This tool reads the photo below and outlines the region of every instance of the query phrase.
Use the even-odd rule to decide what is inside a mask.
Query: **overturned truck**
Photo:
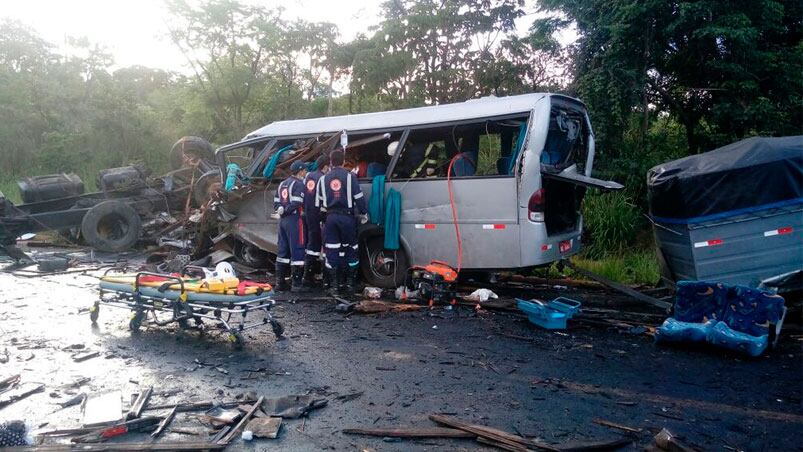
[[[204,195],[198,192],[200,185],[194,182],[198,175],[214,171],[214,167],[208,160],[212,158],[213,148],[207,141],[196,137],[183,137],[172,147],[170,158],[174,170],[164,176],[153,178],[143,165],[134,165],[101,170],[96,181],[99,191],[86,193],[84,182],[74,173],[66,173],[29,177],[18,182],[22,204],[15,204],[0,191],[0,249],[13,245],[21,234],[55,230],[71,240],[78,240],[98,250],[109,252],[118,252],[130,249],[142,238],[143,225],[157,218],[160,214],[184,210],[190,200],[195,202]]]

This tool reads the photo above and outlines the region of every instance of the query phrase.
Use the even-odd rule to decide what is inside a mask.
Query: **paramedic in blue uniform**
[[[355,174],[343,168],[344,152],[341,148],[330,153],[330,171],[319,180],[316,204],[325,215],[323,236],[326,267],[331,283],[330,292],[336,294],[340,292],[340,283],[345,279],[345,295],[349,296],[354,294],[359,260],[357,236],[357,215],[362,224],[368,221],[366,203]]]
[[[318,182],[328,170],[329,166],[329,156],[323,155],[316,160],[316,169],[306,175],[303,181],[304,185],[304,214],[306,231],[307,235],[305,260],[303,281],[306,286],[311,287],[315,285],[316,277],[321,273],[322,253],[322,218],[319,207],[315,206],[316,191]]]
[[[274,201],[274,208],[279,217],[278,250],[276,261],[276,285],[275,290],[278,292],[287,291],[288,287],[286,279],[289,272],[292,282],[292,292],[298,292],[306,290],[302,283],[304,264],[306,236],[304,222],[304,185],[302,180],[306,174],[307,163],[296,161],[290,165],[291,175],[279,184]]]

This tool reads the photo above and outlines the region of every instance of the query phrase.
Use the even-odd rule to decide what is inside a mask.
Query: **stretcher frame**
[[[99,296],[90,310],[90,320],[96,325],[101,304],[108,306],[133,311],[128,325],[132,332],[138,332],[143,323],[161,326],[178,323],[181,329],[196,329],[202,332],[206,331],[204,320],[209,321],[223,331],[229,341],[238,349],[242,348],[244,342],[242,332],[252,329],[270,325],[277,339],[281,337],[284,331],[283,325],[274,319],[270,311],[276,301],[268,295],[243,301],[187,301],[183,280],[178,277],[145,271],[136,273],[132,292],[105,288],[99,288]],[[179,297],[149,295],[141,292],[140,278],[144,276],[152,276],[164,278],[166,282],[173,281],[179,285]],[[253,312],[263,312],[262,320],[247,322],[247,315]],[[160,319],[158,314],[168,313],[169,317]],[[190,319],[196,326],[189,326]]]

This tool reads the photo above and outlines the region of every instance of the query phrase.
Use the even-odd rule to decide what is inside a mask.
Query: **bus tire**
[[[404,249],[395,250],[388,250],[384,249],[384,237],[381,235],[375,235],[367,237],[364,241],[361,249],[360,264],[363,277],[366,285],[389,289],[399,287],[405,283],[406,276],[409,265],[409,260]]]
[[[139,238],[141,227],[141,220],[138,213],[130,206],[120,201],[114,200],[108,200],[94,206],[87,212],[82,221],[81,228],[82,235],[87,244],[98,250],[108,252],[121,252],[132,248]]]
[[[205,160],[213,161],[214,157],[214,147],[208,141],[203,138],[194,136],[186,136],[179,139],[171,148],[169,156],[170,164],[173,169],[181,169],[184,165],[184,154],[191,154]]]

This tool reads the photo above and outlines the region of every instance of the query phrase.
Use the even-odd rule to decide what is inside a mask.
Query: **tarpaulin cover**
[[[779,138],[755,137],[736,142],[709,152],[665,163],[652,168],[648,173],[649,202],[651,214],[658,220],[687,220],[706,217],[713,218],[746,212],[759,208],[785,205],[803,202],[803,135]]]
[[[384,226],[385,230],[384,241],[384,248],[390,250],[398,250],[400,246],[400,227],[401,205],[401,193],[391,188],[388,192],[385,207],[385,213]]]

